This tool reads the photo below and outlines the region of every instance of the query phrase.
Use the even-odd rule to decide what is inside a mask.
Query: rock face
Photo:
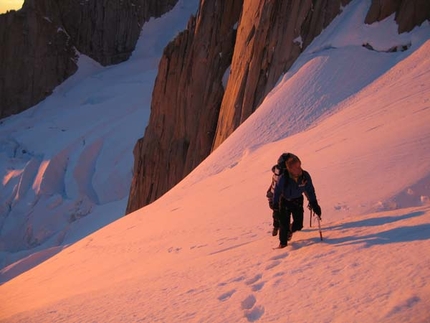
[[[109,0],[86,1],[66,0],[58,1],[62,22],[73,42],[73,43],[80,52],[89,56],[103,65],[109,65],[118,63],[127,60],[130,56],[135,47],[143,23],[151,17],[157,17],[173,8],[178,0],[119,0],[115,1]]]
[[[135,161],[133,179],[126,213],[131,212],[155,200],[176,184],[227,138],[238,126],[252,114],[283,73],[288,70],[300,54],[333,19],[350,0],[228,0],[206,0],[200,2],[200,8],[196,17],[191,19],[187,29],[169,44],[160,63],[158,76],[154,87],[151,116],[143,138],[139,140],[134,149]],[[409,30],[429,18],[428,0],[373,0],[366,23],[381,20],[395,11],[400,31]],[[228,82],[225,89],[221,86],[221,79],[227,67]]]
[[[129,200],[126,212],[131,212],[155,200],[176,184],[197,166],[201,161],[254,111],[266,95],[273,87],[280,75],[288,69],[304,48],[293,40],[301,35],[305,47],[340,12],[341,1],[333,1],[235,0],[208,0],[201,3],[197,16],[191,19],[187,30],[177,37],[166,49],[159,66],[159,72],[154,88],[150,120],[143,138],[138,141],[134,149],[135,160],[134,175],[131,187]],[[225,91],[222,85],[222,78],[226,71],[230,76]],[[231,72],[226,69],[230,66]]]
[[[77,54],[69,36],[61,26],[60,16],[54,14],[47,18],[43,11],[43,1],[37,2],[27,6],[20,11],[7,13],[0,16],[0,118],[22,111],[40,101],[50,94],[54,88],[77,70]]]
[[[238,22],[242,6],[242,0],[230,1],[202,1],[197,17],[192,17],[186,30],[167,46],[159,65],[159,69],[153,92],[150,120],[144,136],[136,145],[134,152],[135,158],[134,175],[127,210],[131,211],[151,202],[164,193],[193,169],[210,153],[221,102],[224,92],[222,78],[231,63],[236,33],[235,26]]]
[[[270,0],[264,1],[255,0],[244,2],[242,17],[239,27],[232,65],[232,71],[222,103],[213,148],[217,147],[244,121],[250,116],[261,103],[266,95],[270,92],[281,75],[288,70],[300,54],[311,42],[332,20],[340,11],[341,1],[320,0],[316,1],[274,1]]]
[[[143,23],[151,17],[157,17],[173,8],[178,0],[108,0],[86,1],[64,0],[60,1],[52,0],[26,0],[21,10],[9,12],[0,16],[0,119],[20,112],[36,104],[52,93],[53,89],[76,71],[77,51],[89,56],[103,65],[115,64],[128,59],[135,47]]]
[[[364,23],[371,24],[377,21],[380,21],[394,13],[395,13],[395,19],[398,24],[398,32],[401,33],[411,31],[415,26],[419,26],[426,20],[430,20],[430,1],[426,0],[373,0],[370,8]]]

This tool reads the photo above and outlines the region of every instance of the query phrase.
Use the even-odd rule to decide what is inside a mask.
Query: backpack
[[[283,153],[278,159],[277,164],[272,167],[272,173],[273,171],[272,179],[271,183],[266,193],[266,198],[267,196],[269,203],[269,205],[272,209],[273,199],[275,187],[279,179],[280,175],[284,173],[286,167],[284,162],[294,154],[288,153]]]

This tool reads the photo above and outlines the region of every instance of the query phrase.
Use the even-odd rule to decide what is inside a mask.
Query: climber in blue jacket
[[[305,194],[309,202],[309,206],[321,219],[321,209],[318,204],[314,188],[310,174],[301,168],[301,160],[295,155],[290,153],[290,155],[285,162],[286,167],[284,172],[279,178],[274,189],[273,200],[273,210],[278,212],[279,216],[280,229],[279,232],[280,248],[287,246],[287,241],[291,239],[292,235],[295,231],[300,231],[303,227],[304,210],[303,205],[304,199],[302,194]],[[293,219],[292,225],[290,223],[291,214]]]

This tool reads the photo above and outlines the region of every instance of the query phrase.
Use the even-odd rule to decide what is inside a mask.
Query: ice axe
[[[309,207],[310,211],[310,227],[312,227],[312,217],[316,215],[316,216],[318,224],[319,233],[321,241],[323,241],[322,231],[321,226],[321,220],[320,216],[319,216],[314,213],[311,207]]]

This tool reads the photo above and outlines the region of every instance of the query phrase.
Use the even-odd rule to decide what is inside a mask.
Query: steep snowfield
[[[396,36],[393,17],[371,27],[362,24],[369,2],[353,1],[335,21],[305,52],[253,115],[188,177],[156,202],[114,222],[73,244],[56,246],[63,249],[39,265],[0,285],[0,322],[391,322],[430,322],[430,255],[430,126],[430,27],[427,23],[410,33]],[[295,152],[303,160],[303,168],[311,172],[323,214],[323,242],[315,227],[309,228],[309,214],[305,213],[305,229],[295,234],[287,249],[271,250],[279,241],[271,235],[271,214],[264,195],[271,178],[270,168],[283,151]],[[403,52],[386,53],[387,48],[410,43],[409,49]],[[107,204],[102,211],[113,219],[117,210]],[[378,52],[362,47],[363,41],[371,44]],[[2,273],[13,275],[13,266]]]

